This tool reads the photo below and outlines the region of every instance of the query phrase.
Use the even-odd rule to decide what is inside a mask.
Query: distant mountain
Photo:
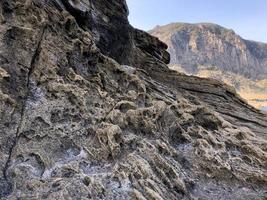
[[[174,23],[164,26],[158,26],[148,32],[157,37],[168,45],[168,50],[171,56],[170,68],[189,74],[205,77],[214,78],[225,82],[235,87],[241,96],[249,101],[248,102],[259,108],[267,105],[267,44],[263,43],[246,40],[237,35],[234,31],[215,24],[207,23],[192,24],[184,23]]]

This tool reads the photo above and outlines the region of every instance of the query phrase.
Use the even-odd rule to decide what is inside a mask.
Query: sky
[[[130,13],[129,18],[130,23],[135,27],[144,30],[150,30],[157,25],[164,25],[173,22],[182,22],[193,23],[206,22],[215,23],[228,28],[232,29],[243,38],[267,43],[267,0],[127,0]]]

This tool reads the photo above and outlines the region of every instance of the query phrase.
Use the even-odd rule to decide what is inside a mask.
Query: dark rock
[[[167,65],[169,57],[166,51],[167,46],[153,37],[130,26],[127,19],[128,10],[124,1],[53,0],[49,1],[35,0],[11,0],[12,8],[12,16],[5,15],[5,23],[1,26],[0,41],[0,58],[6,58],[0,68],[0,170],[3,175],[0,179],[1,198],[6,199],[28,198],[65,199],[195,199],[264,199],[266,192],[266,128],[267,117],[247,104],[229,87],[217,81],[182,75],[168,69]],[[11,29],[13,34],[8,34],[9,41],[3,38]],[[11,143],[9,138],[16,138]],[[3,11],[2,1],[0,5]]]
[[[12,185],[8,182],[2,178],[0,178],[0,199],[1,199],[7,196],[12,193]]]

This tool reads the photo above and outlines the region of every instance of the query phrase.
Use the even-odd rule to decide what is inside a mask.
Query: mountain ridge
[[[267,98],[267,85],[265,84],[267,77],[267,44],[243,39],[232,30],[213,23],[198,23],[194,24],[186,23],[173,23],[163,26],[159,26],[153,30],[149,31],[149,33],[159,38],[168,45],[168,50],[171,55],[171,61],[169,65],[172,69],[198,76],[214,78],[227,83],[235,87],[241,95],[251,104],[258,108],[267,105],[267,102],[259,104],[259,101]],[[259,97],[258,101],[253,100],[254,95]],[[262,91],[253,93],[253,89],[256,91]],[[243,87],[241,91],[240,86]]]
[[[193,23],[187,22],[172,22],[165,25],[157,25],[151,29],[149,30],[147,30],[147,32],[153,35],[153,33],[154,31],[164,27],[173,26],[175,29],[175,26],[183,25],[192,26],[194,27],[195,26],[201,25],[212,26],[228,30],[234,33],[244,40],[257,43],[262,45],[267,46],[267,42],[262,42],[262,41],[250,38],[246,38],[242,36],[242,35],[238,33],[232,28],[221,25],[217,23],[211,22],[197,22]]]
[[[262,72],[257,71],[252,74],[243,74],[249,78],[253,79],[259,77],[261,72],[266,75],[267,66],[266,62],[267,52],[267,44],[243,39],[238,35],[231,29],[228,29],[216,24],[210,23],[198,23],[194,24],[186,23],[173,23],[163,26],[159,26],[155,29],[149,31],[149,33],[162,39],[169,44],[169,51],[174,51],[172,42],[176,42],[174,32],[177,34],[185,34],[179,37],[184,37],[184,41],[179,41],[182,43],[179,45],[185,45],[191,41],[187,41],[191,38],[192,42],[197,42],[197,41],[206,43],[202,47],[200,43],[197,47],[204,48],[210,45],[210,48],[214,48],[219,51],[221,47],[222,48],[230,48],[235,54],[240,53],[240,54],[249,61],[241,58],[241,63],[235,62],[228,64],[234,66],[228,66],[228,70],[235,70],[235,68],[242,67],[244,71],[247,67],[254,67],[255,71],[258,68],[262,70]],[[210,63],[214,62],[214,65],[222,65],[218,67],[221,67],[229,63],[223,63],[220,59],[219,63],[211,59],[205,62]],[[172,56],[171,64],[179,62],[176,57],[177,57],[177,51],[174,55],[175,52],[171,52]],[[227,52],[221,52],[228,55],[230,58],[236,55],[227,54]],[[201,59],[201,62],[205,63],[204,58],[199,56],[198,59]],[[225,43],[235,46],[236,49],[231,49],[231,47]],[[210,37],[209,39],[214,41],[206,41],[204,37]],[[253,56],[261,60],[253,61]],[[260,66],[252,66],[255,62]],[[242,74],[242,72],[238,70],[236,73]],[[214,44],[210,44],[207,42],[215,42]],[[207,55],[204,55],[206,59],[209,59]],[[237,53],[233,51],[235,50],[239,51]],[[178,43],[179,39],[180,38],[176,38]],[[197,38],[193,38],[194,35]],[[224,51],[224,49],[220,50]],[[191,57],[193,57],[193,53]],[[259,62],[263,62],[262,64]]]

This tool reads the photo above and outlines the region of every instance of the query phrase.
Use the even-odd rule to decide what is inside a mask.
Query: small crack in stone
[[[13,187],[11,181],[9,180],[8,173],[8,168],[10,167],[12,154],[18,142],[20,137],[20,133],[23,125],[23,122],[25,118],[25,112],[27,104],[30,94],[30,79],[33,72],[35,68],[36,62],[40,54],[41,50],[41,46],[44,36],[47,26],[46,24],[42,29],[40,38],[38,42],[37,46],[32,57],[30,67],[27,75],[26,92],[26,96],[23,103],[20,114],[20,118],[19,123],[17,127],[16,132],[15,139],[9,151],[9,155],[3,170],[4,179],[7,185],[6,187],[8,192],[3,193],[2,196],[8,196],[11,192]],[[0,197],[1,199],[2,197],[0,195]]]

